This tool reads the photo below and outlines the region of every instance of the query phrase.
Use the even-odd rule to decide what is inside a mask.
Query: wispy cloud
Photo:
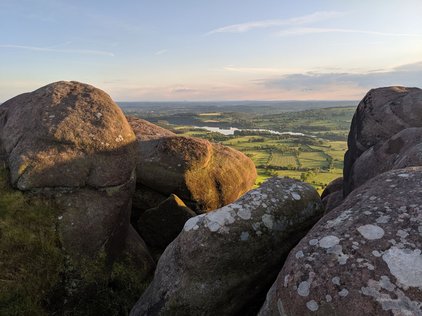
[[[285,69],[266,67],[239,67],[231,65],[228,66],[223,67],[223,69],[227,71],[243,73],[260,74],[276,74],[285,73],[286,71]]]
[[[155,51],[155,55],[158,55],[156,56],[161,55],[162,55],[168,52],[168,50],[167,49],[164,49],[160,50],[156,52]]]
[[[209,35],[217,33],[238,33],[250,31],[250,30],[267,28],[281,26],[289,26],[304,25],[338,17],[344,15],[344,12],[330,11],[319,11],[308,15],[286,19],[277,19],[265,20],[253,21],[244,23],[229,25],[212,30],[205,35]]]
[[[198,92],[198,90],[193,88],[185,87],[175,87],[177,88],[172,88],[170,89],[170,93],[194,93]]]
[[[4,44],[0,44],[0,48],[4,48],[17,49],[35,51],[46,52],[67,53],[75,54],[92,55],[108,56],[113,57],[114,55],[112,52],[96,50],[78,49],[66,49],[54,48],[57,46],[44,47],[30,46],[22,45]]]
[[[291,36],[302,35],[322,33],[351,33],[384,36],[407,37],[422,37],[422,32],[421,34],[413,33],[392,33],[384,32],[370,31],[355,29],[330,28],[313,28],[315,27],[306,28],[300,27],[302,28],[292,28],[280,31],[275,34],[282,36]]]

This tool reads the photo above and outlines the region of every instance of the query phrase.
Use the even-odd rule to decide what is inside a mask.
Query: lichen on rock
[[[182,232],[166,249],[159,261],[153,282],[132,310],[132,315],[162,315],[166,314],[213,315],[228,315],[245,312],[249,308],[249,313],[254,305],[263,301],[266,289],[271,283],[289,250],[320,217],[323,211],[319,196],[311,186],[291,179],[273,178],[268,180],[260,187],[247,193],[235,202],[209,213],[193,217],[187,221]]]

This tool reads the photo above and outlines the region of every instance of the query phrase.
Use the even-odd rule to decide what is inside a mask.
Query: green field
[[[252,159],[256,166],[258,175],[255,185],[259,185],[271,176],[282,176],[298,179],[310,183],[321,193],[327,184],[333,180],[342,176],[344,154],[347,148],[346,140],[355,107],[334,107],[268,115],[253,113],[215,111],[211,112],[169,115],[165,113],[155,113],[155,123],[172,130],[177,134],[182,135],[202,138],[228,146],[240,151]],[[195,128],[189,125],[195,125],[206,126],[212,123],[214,127],[226,128],[231,127],[243,128],[268,129],[280,132],[297,132],[306,134],[306,136],[279,135],[254,131],[237,132],[233,135],[227,136],[200,128]]]

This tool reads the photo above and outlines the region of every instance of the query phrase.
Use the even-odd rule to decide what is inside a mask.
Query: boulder
[[[335,208],[342,203],[343,199],[343,179],[344,178],[340,177],[330,182],[324,190],[321,195],[322,202],[325,208],[325,212],[327,213]]]
[[[132,207],[132,217],[131,222],[136,223],[143,212],[149,209],[153,208],[157,206],[168,198],[167,196],[140,184],[136,184],[136,189],[133,196]]]
[[[342,191],[343,187],[343,177],[340,177],[333,180],[328,184],[324,190],[321,195],[321,199],[323,199],[327,196],[333,193],[338,191]]]
[[[422,90],[417,88],[395,87],[387,87],[370,90],[359,104],[352,121],[348,139],[348,149],[345,155],[344,164],[344,195],[350,194],[354,187],[351,172],[354,163],[361,154],[368,149],[379,142],[386,141],[395,134],[404,129],[412,127],[422,127]]]
[[[53,198],[61,214],[62,221],[58,228],[63,239],[63,246],[74,255],[85,254],[94,254],[108,241],[112,241],[114,235],[119,235],[120,230],[126,231],[129,224],[131,197],[135,184],[134,171],[136,164],[136,137],[121,110],[106,93],[92,86],[76,82],[66,82],[62,81],[50,84],[35,91],[17,96],[2,104],[1,109],[0,143],[5,153],[12,185],[20,190],[41,193]]]
[[[133,298],[128,297],[130,290],[139,290],[137,283],[147,278],[154,268],[154,262],[145,245],[130,225],[131,200],[136,185],[135,172],[137,158],[136,137],[121,110],[106,93],[92,86],[76,82],[61,82],[50,84],[35,91],[17,96],[0,105],[0,154],[9,172],[5,178],[9,179],[14,190],[7,188],[16,196],[17,189],[23,192],[23,205],[28,205],[28,216],[32,217],[31,229],[40,230],[32,239],[19,233],[14,239],[22,238],[22,243],[16,249],[23,257],[35,247],[31,240],[40,236],[40,243],[54,250],[54,269],[33,272],[28,282],[37,286],[39,275],[49,280],[50,284],[35,294],[23,294],[15,299],[26,303],[32,301],[38,308],[41,303],[51,314],[65,314],[69,313],[90,314],[93,302],[100,301],[113,290],[116,301],[126,296],[119,307],[103,304],[100,313],[116,314],[116,308],[124,310]],[[14,276],[17,280],[27,279],[23,271],[32,265],[24,262],[21,271],[17,267]],[[124,287],[110,289],[111,280],[128,282]],[[35,212],[30,206],[40,204]],[[48,234],[55,236],[51,240],[47,239]],[[17,234],[19,227],[10,234]],[[20,226],[30,225],[23,221]],[[120,266],[124,260],[124,269]],[[38,211],[45,210],[45,214]]]
[[[183,228],[186,221],[192,217],[197,216],[194,212],[184,204],[182,200],[172,193],[168,198],[157,206],[146,211],[142,214],[137,223],[137,228],[145,242],[151,247],[163,249],[174,240]]]
[[[183,230],[178,236],[165,250],[158,263],[153,282],[131,311],[131,315],[243,315],[258,311],[260,305],[256,308],[257,302],[262,304],[266,290],[274,280],[288,252],[302,237],[311,226],[322,216],[323,210],[319,196],[311,186],[292,179],[282,178],[273,178],[266,181],[260,188],[250,191],[235,202],[214,211],[191,218],[186,223]]]
[[[290,253],[276,281],[268,293],[266,301],[258,315],[398,315],[422,315],[422,241],[421,237],[422,225],[422,167],[412,167],[386,172],[370,180],[350,194],[341,205],[323,217]]]
[[[343,201],[344,200],[342,191],[337,191],[328,195],[322,199],[322,203],[323,203],[325,209],[325,213],[327,213],[331,211],[341,204]]]
[[[240,152],[222,145],[211,143],[207,140],[189,137],[179,136],[145,121],[135,118],[130,118],[130,123],[137,136],[139,162],[136,169],[138,185],[142,185],[167,196],[173,193],[179,197],[197,213],[201,213],[201,210],[213,210],[233,202],[252,187],[257,175],[255,167],[251,159]]]
[[[422,128],[407,128],[397,133],[387,140],[382,142],[381,141],[367,150],[355,161],[350,174],[354,189],[358,187],[377,175],[390,170],[414,166],[422,166]]]
[[[126,117],[136,136],[138,142],[147,142],[152,140],[159,139],[165,137],[176,136],[176,134],[170,131],[147,121],[134,116],[128,116]]]
[[[7,101],[1,105],[2,111],[1,143],[6,153],[13,186],[21,190],[48,187],[107,187],[120,185],[130,178],[136,161],[135,136],[120,108],[116,105],[106,93],[92,86],[75,82],[56,82],[29,93],[22,94]]]

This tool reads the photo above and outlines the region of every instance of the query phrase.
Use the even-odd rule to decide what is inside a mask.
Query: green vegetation
[[[343,156],[347,146],[345,141],[332,141],[300,136],[289,136],[285,135],[281,136],[268,134],[269,135],[251,136],[224,136],[225,140],[219,142],[223,144],[234,148],[244,153],[253,160],[257,168],[258,174],[257,185],[259,185],[269,177],[274,176],[284,176],[301,180],[310,183],[320,192],[324,189],[326,185],[334,179],[342,176],[343,160]],[[209,139],[216,141],[211,132],[201,130],[200,134],[196,128],[194,136]],[[183,135],[190,135],[193,130],[183,127]],[[312,142],[312,146],[307,144]]]
[[[58,246],[58,241],[55,229],[55,222],[56,216],[55,212],[38,201],[29,202],[21,192],[10,189],[5,168],[0,168],[0,315],[41,315],[45,313],[42,306],[47,303],[44,298],[52,287],[60,281],[60,273],[63,269],[63,256]]]
[[[85,258],[76,263],[61,249],[58,227],[58,211],[52,206],[50,202],[33,196],[29,196],[11,188],[8,183],[7,170],[0,164],[0,315],[45,315],[49,314],[60,315],[126,315],[148,285],[150,280],[143,280],[132,260],[128,255],[122,255],[118,261],[110,262],[103,250],[94,258]]]
[[[295,178],[310,183],[321,193],[325,186],[334,179],[342,176],[344,154],[347,148],[346,141],[355,107],[332,107],[294,112],[274,113],[270,115],[258,111],[252,112],[225,112],[221,109],[217,111],[201,113],[175,113],[170,115],[166,110],[154,111],[151,121],[182,135],[203,138],[232,147],[244,153],[253,160],[257,168],[258,173],[257,186],[268,178],[275,175]],[[252,131],[237,131],[234,135],[226,136],[217,132],[211,132],[204,129],[193,128],[192,126],[208,126],[224,128],[233,127],[241,129],[261,129],[279,132],[289,132],[302,133],[308,136],[277,135],[266,132]]]

